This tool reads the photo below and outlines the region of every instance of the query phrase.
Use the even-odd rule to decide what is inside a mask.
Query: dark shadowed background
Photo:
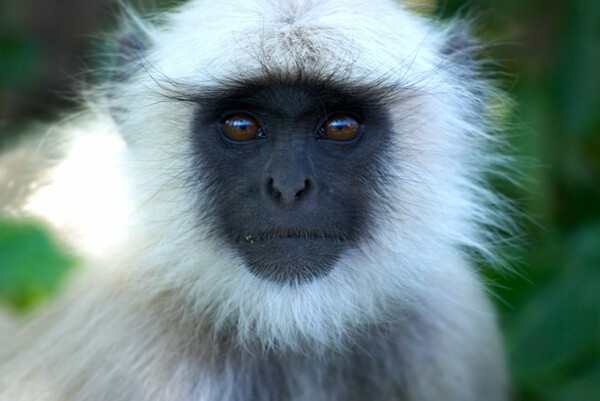
[[[496,293],[506,338],[517,401],[600,401],[600,0],[482,0],[478,1],[442,0],[434,12],[444,17],[458,14],[477,17],[479,33],[484,42],[492,43],[485,54],[498,62],[498,84],[511,95],[517,106],[508,114],[506,135],[517,157],[513,167],[520,186],[497,183],[498,188],[514,201],[527,217],[518,217],[522,234],[518,241],[522,246],[505,250],[512,271],[500,273],[483,266]],[[82,81],[98,79],[84,71],[111,61],[107,56],[113,49],[102,33],[114,29],[120,7],[110,0],[0,0],[0,148],[10,142],[27,122],[49,120],[75,104],[73,95]],[[61,251],[40,225],[0,217],[0,303],[24,314],[39,300],[51,294],[74,262],[73,258]],[[152,8],[168,7],[178,1],[155,1]],[[147,1],[137,0],[136,5],[142,8]],[[414,0],[429,7],[433,2]]]

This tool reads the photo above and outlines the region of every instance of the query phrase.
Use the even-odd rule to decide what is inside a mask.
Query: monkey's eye
[[[348,141],[357,137],[359,133],[360,125],[356,118],[348,115],[338,114],[328,118],[321,129],[320,133],[321,137],[333,140],[342,141]]]
[[[257,121],[251,116],[244,114],[235,115],[226,119],[222,124],[223,133],[230,139],[237,141],[247,141],[260,138],[264,136],[262,129]]]

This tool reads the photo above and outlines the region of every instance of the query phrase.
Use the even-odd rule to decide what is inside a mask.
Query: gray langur
[[[82,112],[51,128],[37,148],[63,154],[39,180],[45,184],[27,194],[22,210],[42,215],[70,235],[70,243],[89,256],[53,304],[40,309],[2,339],[0,355],[0,401],[504,401],[508,399],[504,356],[493,310],[474,265],[473,255],[493,256],[493,234],[506,224],[501,203],[485,183],[485,175],[497,169],[504,158],[496,153],[492,106],[500,96],[489,84],[473,54],[477,48],[462,21],[436,22],[391,0],[193,0],[150,22],[131,16],[129,33],[123,36],[118,63],[107,82],[87,91]],[[9,165],[16,155],[8,153],[4,159]]]

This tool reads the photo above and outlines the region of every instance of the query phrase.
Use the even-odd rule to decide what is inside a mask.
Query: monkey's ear
[[[120,86],[128,81],[139,71],[145,67],[146,61],[146,53],[151,43],[149,31],[145,29],[143,23],[140,18],[133,15],[129,15],[124,21],[123,28],[120,33],[113,40],[115,52],[112,62],[112,66],[110,70],[107,84],[105,88],[106,99],[108,99],[110,112],[116,123],[124,122],[124,116],[128,113],[126,105],[119,100]]]
[[[440,50],[442,54],[448,57],[454,63],[463,67],[474,67],[474,66],[478,51],[480,48],[477,41],[471,33],[469,29],[460,29],[454,28],[445,35],[446,39]],[[468,21],[464,23],[468,25]]]
[[[149,46],[149,38],[140,30],[130,27],[121,33],[117,40],[116,48],[117,52],[114,63],[114,71],[111,79],[118,81],[122,81],[128,78],[144,64],[144,55],[145,51]]]
[[[441,54],[445,57],[445,65],[464,83],[477,95],[481,95],[480,88],[481,79],[485,78],[483,68],[482,52],[483,48],[472,33],[468,21],[460,21],[460,26],[458,22],[452,27],[451,27],[445,36],[445,40],[440,49]]]
[[[459,20],[452,26],[449,29],[445,36],[445,40],[440,49],[441,54],[444,56],[444,66],[457,80],[463,88],[471,94],[472,115],[477,116],[484,116],[486,110],[490,87],[487,83],[488,76],[485,69],[485,58],[482,58],[482,54],[483,48],[472,33],[471,28],[468,21]]]
[[[141,32],[138,30],[130,29],[122,33],[118,41],[118,52],[117,65],[123,65],[129,63],[133,60],[138,59],[148,46],[148,38]]]
[[[146,20],[135,10],[131,7],[122,5],[121,14],[121,28],[114,39],[114,48],[116,53],[113,62],[114,71],[112,75],[113,80],[118,81],[123,81],[127,79],[143,66],[145,61],[145,54],[151,43],[152,29]]]

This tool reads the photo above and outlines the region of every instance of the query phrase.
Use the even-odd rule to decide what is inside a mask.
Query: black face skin
[[[301,283],[321,277],[329,273],[343,252],[368,235],[372,213],[378,206],[384,178],[382,167],[391,138],[391,124],[381,100],[385,97],[372,88],[337,89],[329,81],[293,81],[267,79],[248,82],[222,90],[205,92],[210,94],[195,100],[200,106],[192,130],[194,149],[199,166],[200,179],[208,185],[219,234],[242,257],[250,271],[258,277],[282,283]],[[359,123],[357,135],[349,140],[329,139],[323,130],[329,118],[335,115],[346,116]],[[260,130],[254,139],[234,140],[227,136],[227,122],[240,116],[257,121]]]

